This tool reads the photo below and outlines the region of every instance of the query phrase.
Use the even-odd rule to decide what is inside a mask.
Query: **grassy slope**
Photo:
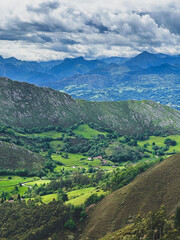
[[[180,182],[180,154],[177,154],[165,160],[161,163],[150,169],[146,172],[136,178],[133,182],[119,190],[115,191],[100,202],[89,212],[89,217],[85,228],[84,233],[92,239],[97,239],[105,235],[109,232],[114,231],[122,227],[127,223],[129,219],[135,216],[139,213],[144,214],[148,213],[149,211],[158,210],[162,204],[165,205],[167,211],[170,215],[180,203],[179,195],[180,197],[180,190],[179,186]]]
[[[69,200],[65,203],[68,204],[72,204],[76,206],[79,205],[84,204],[85,200],[92,194],[97,193],[98,196],[102,194],[106,194],[107,193],[102,190],[98,190],[94,187],[89,188],[80,189],[72,191],[71,191],[67,193]],[[56,194],[51,194],[43,196],[42,195],[42,200],[44,203],[48,203],[54,199],[58,200],[57,199],[57,194],[55,193]]]
[[[79,205],[84,204],[85,200],[93,194],[95,194],[95,193],[99,196],[103,194],[107,194],[102,190],[97,190],[94,188],[86,188],[84,189],[76,190],[68,193],[68,196],[70,200],[66,202],[67,204],[70,203],[76,206]]]
[[[175,146],[170,146],[168,152],[173,152],[174,150],[176,151],[180,151],[180,135],[171,135],[167,137],[154,136],[150,136],[150,138],[146,141],[138,141],[138,145],[141,146],[145,146],[143,145],[149,143],[149,146],[147,146],[147,149],[151,151],[153,151],[152,146],[153,146],[152,144],[154,141],[156,145],[160,147],[165,147],[166,145],[164,143],[165,139],[168,138],[169,138],[176,141],[177,143],[177,145]]]
[[[52,155],[52,159],[58,161],[62,162],[64,165],[64,166],[68,167],[79,166],[83,167],[87,167],[88,163],[92,165],[93,166],[97,166],[102,162],[98,159],[96,159],[92,161],[88,161],[87,158],[87,156],[85,156],[78,154],[76,154],[70,153],[69,152],[67,160],[66,158],[62,158],[62,156],[58,154],[54,154]],[[84,160],[80,160],[83,158],[84,158]]]
[[[26,186],[21,186],[20,188],[19,183],[23,183],[22,184],[27,182],[32,181],[35,179],[37,179],[37,177],[33,178],[35,177],[28,177],[12,176],[0,176],[0,195],[1,195],[3,191],[4,192],[8,193],[8,196],[13,195],[12,193],[14,190],[16,185],[17,187],[18,185],[18,189],[17,193],[19,193],[21,197],[28,189],[28,187]],[[11,177],[11,179],[8,178]],[[27,184],[29,184],[28,182]]]
[[[58,132],[54,130],[55,131],[49,131],[41,133],[35,134],[29,134],[30,136],[39,137],[37,136],[44,137],[50,137],[54,139],[61,138],[62,137],[62,133]]]
[[[50,182],[50,180],[41,180],[40,178],[40,180],[29,182],[27,184],[28,186],[32,186],[36,184],[39,186],[43,184],[46,184]]]
[[[84,124],[85,125],[81,125],[76,129],[72,131],[75,133],[75,134],[83,136],[85,138],[90,139],[96,136],[98,136],[98,134],[102,134],[104,135],[107,133],[101,132],[100,132],[89,127],[88,125]]]
[[[30,84],[13,81],[4,78],[0,78],[0,123],[30,128],[33,127],[41,127],[49,125],[59,125],[63,127],[67,127],[84,120],[85,123],[93,122],[105,127],[113,128],[123,134],[127,134],[141,132],[148,129],[152,130],[152,131],[158,128],[168,128],[171,133],[173,129],[180,130],[180,112],[165,106],[149,101],[133,101],[111,102],[91,102],[80,100],[74,100],[67,94],[47,88],[40,88]]]
[[[14,186],[20,183],[22,183],[29,182],[34,180],[34,177],[28,177],[12,176],[0,176],[0,187]],[[11,177],[11,179],[8,178]]]
[[[39,155],[36,154],[31,152],[31,151],[25,149],[14,144],[4,142],[0,141],[0,168],[3,169],[9,169],[13,170],[18,169],[40,170],[42,167],[44,163],[44,158]]]

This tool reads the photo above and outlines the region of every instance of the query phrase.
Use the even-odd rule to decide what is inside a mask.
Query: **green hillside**
[[[105,198],[89,211],[89,216],[85,227],[84,234],[90,238],[88,239],[98,239],[106,234],[117,230],[129,223],[139,214],[143,214],[141,215],[144,216],[150,211],[158,211],[163,204],[167,212],[170,215],[175,212],[176,208],[180,205],[180,190],[179,186],[180,182],[180,153],[170,157],[159,164],[155,166],[136,178],[135,180],[126,186],[114,192]]]
[[[49,125],[53,125],[63,127],[68,127],[80,122],[88,123],[92,122],[106,128],[110,128],[124,134],[129,134],[143,132],[147,130],[154,132],[158,130],[168,131],[168,133],[180,132],[180,112],[152,101],[133,101],[135,100],[118,102],[91,102],[80,100],[75,100],[67,94],[47,88],[40,88],[34,85],[20,82],[12,81],[6,78],[0,78],[0,123],[12,126],[24,127],[28,128],[37,127],[45,127]]]
[[[0,77],[0,122],[12,126],[20,126],[29,128],[36,127],[41,127],[51,125],[63,125],[64,127],[79,122],[82,116],[79,105],[67,94],[56,91],[49,88],[40,88],[34,85],[22,82],[12,81],[6,78]]]
[[[27,170],[34,171],[42,169],[43,166],[45,161],[44,158],[39,155],[32,152],[24,148],[11,143],[8,143],[0,141],[0,167],[1,171],[3,169],[8,170],[6,169],[13,170],[22,170],[26,169]]]

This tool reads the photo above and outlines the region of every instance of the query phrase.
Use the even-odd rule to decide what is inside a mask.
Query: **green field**
[[[147,148],[148,150],[153,151],[152,147],[152,145],[154,141],[156,145],[160,147],[162,147],[167,146],[164,143],[165,139],[168,138],[169,138],[176,141],[177,143],[177,145],[175,146],[170,146],[168,152],[167,150],[167,154],[169,152],[174,152],[172,151],[179,152],[180,150],[180,135],[171,135],[167,137],[154,136],[150,136],[148,140],[144,141],[138,141],[138,145],[142,147],[143,147],[145,143],[146,144],[148,145]]]
[[[36,177],[27,177],[11,176],[0,176],[0,190],[2,187],[13,186],[14,186],[20,183],[29,182],[40,178]],[[12,179],[9,179],[10,178]]]
[[[46,184],[50,182],[50,180],[38,180],[36,181],[28,182],[27,184],[28,186],[32,186],[36,184],[39,186],[43,184]]]
[[[57,200],[57,194],[55,193],[56,194],[51,194],[43,196],[42,197],[42,202],[46,204],[50,202],[54,199]]]
[[[52,154],[52,159],[63,163],[65,167],[71,167],[73,170],[73,167],[87,167],[88,165],[89,164],[93,166],[97,166],[102,162],[98,159],[94,159],[93,161],[88,161],[87,158],[89,157],[85,156],[84,156],[80,154],[75,154],[69,153],[68,156],[68,158],[64,158],[59,154]]]
[[[22,196],[28,189],[28,187],[26,186],[19,186],[20,183],[22,183],[22,184],[27,182],[29,185],[29,181],[33,181],[34,179],[38,179],[38,177],[33,178],[31,177],[27,177],[11,176],[0,176],[0,195],[4,192],[8,193],[7,194],[7,198],[8,197],[10,196],[8,195],[19,194]],[[15,191],[15,187],[17,186],[18,187],[18,191]],[[12,177],[11,178],[11,179],[8,178]]]
[[[84,189],[76,190],[68,193],[69,201],[66,202],[67,205],[69,203],[77,206],[78,205],[84,204],[84,203],[88,197],[90,197],[92,194],[97,193],[98,196],[103,194],[107,194],[107,192],[102,191],[104,190],[99,190],[98,188],[98,190],[95,188],[86,188]]]
[[[89,126],[85,124],[83,125],[78,126],[78,128],[72,131],[77,135],[80,135],[84,137],[85,138],[90,139],[96,136],[98,136],[98,134],[102,134],[105,135],[107,134],[104,132],[100,132],[89,127]]]
[[[102,190],[98,190],[94,187],[89,187],[91,188],[87,188],[75,190],[67,193],[69,199],[66,203],[66,204],[70,203],[74,205],[79,205],[83,204],[88,197],[92,194],[97,193],[98,196],[102,194],[107,194],[107,192],[105,192]],[[57,194],[55,193],[56,194],[51,194],[43,196],[42,197],[42,201],[47,204],[48,203],[54,199],[58,200],[57,199]]]
[[[30,134],[29,133],[30,136],[39,137],[39,136],[42,137],[50,137],[54,139],[61,138],[62,137],[62,133],[60,132],[58,132],[54,130],[50,131],[40,133]]]

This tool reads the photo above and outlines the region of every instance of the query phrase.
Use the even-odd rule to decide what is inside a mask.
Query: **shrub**
[[[74,230],[76,227],[76,223],[71,219],[69,219],[64,225],[64,227],[70,230]]]

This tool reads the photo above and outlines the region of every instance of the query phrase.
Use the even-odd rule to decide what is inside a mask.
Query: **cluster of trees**
[[[131,164],[124,169],[117,168],[112,172],[111,172],[107,178],[107,180],[105,183],[104,189],[114,191],[128,184],[135,179],[136,176],[144,172],[149,168],[161,160],[162,159],[158,159],[150,162],[145,162],[139,163],[135,165]]]
[[[162,206],[159,211],[155,212],[149,212],[144,218],[139,215],[138,215],[133,223],[128,225],[124,228],[123,228],[114,233],[117,235],[111,234],[106,237],[102,239],[106,240],[115,239],[119,239],[123,240],[128,239],[135,240],[139,239],[158,240],[175,240],[180,238],[180,222],[178,225],[176,224],[177,220],[177,216],[176,214],[174,219],[169,219],[169,218],[166,213],[164,206]]]
[[[0,235],[2,239],[6,240],[15,240],[13,239],[22,240],[35,240],[44,239],[48,237],[61,230],[65,231],[66,228],[71,230],[75,229],[79,221],[82,221],[86,215],[83,207],[79,207],[69,206],[64,205],[62,201],[53,201],[48,204],[43,204],[37,205],[34,201],[30,200],[28,202],[22,201],[16,202],[12,204],[6,203],[0,205]]]
[[[143,152],[140,152],[142,151],[129,146],[121,144],[118,145],[113,147],[112,149],[112,153],[109,157],[109,160],[115,162],[125,162],[130,161],[134,162],[142,158],[143,156]]]
[[[166,138],[164,142],[167,146],[176,146],[177,142],[176,141],[169,138]]]
[[[86,207],[90,206],[91,204],[95,204],[99,201],[101,201],[104,197],[104,195],[103,194],[99,196],[98,197],[97,193],[92,194],[91,196],[87,198],[84,204]]]
[[[13,175],[26,177],[37,176],[39,175],[39,172],[35,171],[32,170],[32,171],[25,169],[18,169],[14,170],[8,169],[0,169],[0,175]]]

